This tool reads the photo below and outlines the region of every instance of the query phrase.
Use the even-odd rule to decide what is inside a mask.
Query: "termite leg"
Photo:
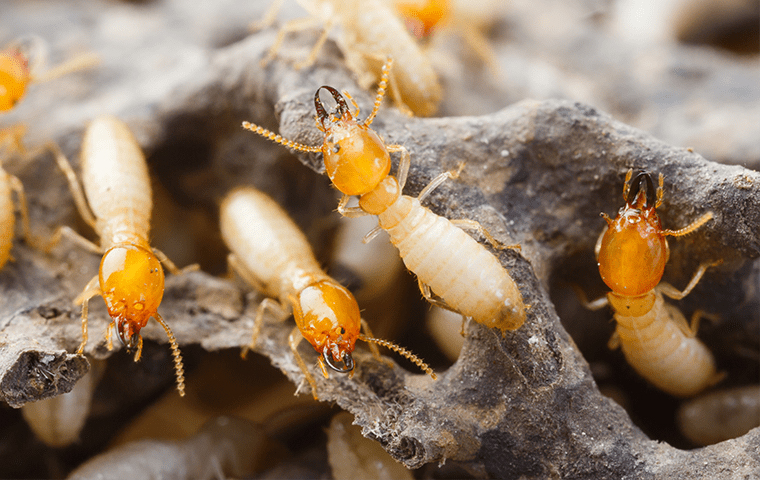
[[[160,250],[156,248],[152,248],[153,252],[162,264],[174,275],[178,275],[193,271],[196,271],[200,269],[199,264],[192,264],[184,267],[180,269]]]
[[[230,253],[227,258],[228,272],[230,274],[234,272],[242,278],[247,283],[259,292],[265,291],[265,287],[254,274],[252,274],[239,258],[234,254]]]
[[[418,285],[421,292],[423,296],[427,301],[433,305],[455,313],[460,313],[450,306],[444,301],[433,294],[429,286],[418,279]]]
[[[379,350],[376,344],[370,342],[368,345],[375,359],[379,361],[384,361],[380,354]],[[374,335],[371,330],[367,322],[363,319],[361,319],[361,325],[363,329],[366,336],[374,339]],[[394,366],[392,362],[384,362],[392,366],[390,367]],[[353,369],[351,373],[353,374]]]
[[[241,349],[241,358],[245,359],[247,357],[248,351],[254,348],[263,324],[265,310],[269,309],[280,321],[287,319],[289,316],[289,312],[278,302],[270,298],[265,298],[259,305],[257,308],[252,331],[251,341],[249,345],[245,346]]]
[[[82,341],[77,350],[77,355],[82,355],[88,339],[88,302],[93,297],[101,294],[99,283],[99,277],[96,275],[88,282],[83,291],[74,301],[75,304],[82,303],[82,311],[81,315],[82,325]]]
[[[42,74],[33,76],[32,80],[36,83],[40,83],[50,81],[77,71],[88,69],[97,65],[100,63],[100,57],[93,53],[89,52],[79,54],[48,70]]]
[[[660,283],[656,288],[658,290],[663,294],[675,300],[680,300],[687,296],[698,283],[704,274],[707,268],[720,264],[723,261],[719,261],[715,262],[707,262],[700,264],[696,272],[689,283],[682,292],[671,285],[665,282]]]
[[[620,338],[616,330],[611,336],[607,344],[608,349],[613,350],[617,350],[620,346]]]
[[[9,175],[10,186],[12,190],[16,192],[22,222],[22,226],[27,244],[31,246],[35,246],[39,243],[32,237],[28,209],[28,205],[23,185],[19,179],[13,175]]]
[[[382,230],[382,228],[378,225],[371,230],[362,238],[362,242],[363,244],[367,244],[373,240]]]
[[[355,218],[363,216],[370,215],[360,207],[348,207],[346,206],[351,197],[344,194],[341,198],[338,205],[337,210],[342,216],[349,218]]]
[[[501,242],[492,236],[489,231],[478,222],[470,219],[452,219],[451,223],[463,230],[475,231],[479,233],[495,248],[500,250],[507,249],[513,249],[520,250],[521,246],[518,244],[507,245]]]
[[[421,202],[433,192],[437,188],[447,180],[451,178],[455,178],[454,172],[450,171],[446,171],[438,175],[434,178],[430,182],[427,186],[422,189],[417,198]]]
[[[395,105],[402,113],[410,117],[414,117],[414,114],[410,108],[404,103],[398,85],[398,81],[396,80],[391,68],[387,68],[388,84],[388,88]],[[383,65],[390,65],[388,56],[366,51],[359,52],[366,58],[379,62],[383,62]],[[366,120],[364,125],[369,125]],[[370,117],[374,118],[371,114]]]
[[[289,336],[289,345],[293,353],[297,363],[303,372],[306,379],[311,387],[313,396],[315,400],[318,400],[316,384],[315,380],[309,371],[303,359],[297,350],[297,348],[303,338],[298,328],[299,327],[294,327]],[[325,377],[329,377],[327,371],[323,363],[319,363]],[[321,356],[319,358],[321,362]]]
[[[589,301],[587,297],[585,292],[576,284],[572,284],[571,286],[575,293],[579,301],[583,307],[591,311],[596,311],[608,305],[609,301],[606,295],[599,298],[593,301]]]
[[[671,318],[685,336],[689,338],[694,338],[698,331],[701,319],[706,318],[712,321],[719,321],[719,316],[717,315],[710,314],[699,309],[694,311],[689,322],[687,322],[685,318],[678,308],[672,305],[666,305]]]
[[[493,78],[498,79],[502,78],[500,67],[495,54],[487,39],[475,26],[462,22],[459,34],[462,39],[476,54],[486,65],[490,71]]]
[[[406,182],[411,161],[409,152],[406,148],[400,145],[387,145],[386,149],[390,152],[396,153],[397,152],[401,154],[401,158],[399,161],[399,165],[397,173],[397,180],[399,184],[399,191],[403,191]]]
[[[273,25],[278,15],[281,10],[285,0],[274,0],[270,6],[264,14],[260,22],[252,22],[249,26],[249,31],[254,32],[264,29]]]
[[[107,327],[106,334],[106,341],[107,347],[109,351],[113,350],[113,346],[112,333],[113,329],[115,326],[115,321],[111,321],[108,325]]]
[[[287,34],[297,32],[318,26],[319,24],[317,19],[313,17],[306,17],[289,21],[280,28],[275,41],[266,56],[262,59],[260,63],[262,67],[265,67],[271,60],[275,58]],[[317,51],[312,54],[316,57]]]
[[[53,153],[59,167],[66,177],[68,181],[70,191],[75,202],[78,211],[87,224],[95,229],[96,220],[88,205],[81,185],[70,163],[56,144],[50,144],[49,147]]]
[[[98,254],[103,254],[102,250],[100,247],[89,240],[83,237],[68,226],[62,226],[57,228],[48,243],[44,246],[43,250],[48,252],[54,248],[64,236],[85,250]]]

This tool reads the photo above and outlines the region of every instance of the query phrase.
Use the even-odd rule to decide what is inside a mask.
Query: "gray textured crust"
[[[365,435],[380,442],[391,455],[412,469],[431,462],[458,461],[474,475],[505,478],[668,478],[673,479],[750,478],[760,472],[760,428],[736,439],[693,451],[683,451],[649,439],[617,404],[600,394],[586,361],[561,323],[548,289],[561,276],[556,267],[583,252],[590,252],[603,225],[599,212],[614,213],[621,205],[622,180],[629,167],[665,174],[665,201],[660,213],[667,228],[679,228],[710,209],[716,217],[692,235],[671,242],[672,254],[665,278],[678,286],[684,285],[701,261],[723,259],[723,265],[710,270],[687,305],[719,313],[750,338],[756,338],[760,311],[744,307],[758,303],[757,258],[760,254],[760,174],[746,168],[713,163],[688,149],[673,147],[588,105],[562,100],[525,100],[488,115],[426,119],[409,118],[383,107],[373,126],[388,143],[403,144],[411,153],[412,165],[405,193],[414,196],[437,174],[466,161],[463,176],[440,187],[426,202],[435,212],[450,218],[477,219],[504,243],[521,243],[522,250],[495,253],[515,280],[530,309],[524,326],[503,336],[470,321],[460,359],[436,380],[381,363],[361,349],[356,352],[357,368],[352,378],[335,374],[324,380],[312,361],[310,349],[302,349],[315,377],[320,400],[336,404],[354,414]],[[253,183],[287,205],[301,225],[308,227],[336,207],[336,198],[324,178],[294,164],[292,154],[239,128],[242,119],[258,123],[309,146],[321,142],[313,118],[313,94],[320,84],[349,90],[367,113],[373,95],[359,90],[331,44],[314,67],[296,72],[287,59],[304,54],[315,34],[292,37],[283,57],[262,68],[259,62],[275,37],[271,29],[210,53],[206,49],[175,71],[171,87],[158,99],[144,93],[111,108],[134,128],[160,182],[178,204],[191,205],[213,220],[221,195],[235,184]],[[64,241],[49,256],[28,247],[19,239],[12,250],[16,260],[0,271],[0,397],[12,407],[65,392],[90,368],[86,359],[72,354],[81,340],[79,308],[70,302],[97,271],[98,258]],[[197,344],[210,351],[247,345],[259,296],[238,283],[200,272],[168,278],[161,311],[182,346]],[[40,120],[27,141],[56,138],[75,164],[85,120],[99,113],[97,101],[137,89],[134,78],[113,79],[125,68],[106,62],[90,82],[113,80],[107,90],[94,89],[93,99],[78,110],[75,101],[65,106],[74,112],[67,120],[44,118],[45,90],[8,118],[20,121]],[[9,162],[7,169],[20,176],[26,187],[35,230],[48,233],[61,224],[76,224],[76,212],[63,180],[45,155],[28,162]],[[305,392],[307,385],[286,343],[293,323],[271,321],[266,323],[255,351],[266,356]],[[86,354],[99,358],[111,356],[102,339],[108,319],[101,301],[93,299]],[[598,274],[592,262],[564,278],[582,283]],[[164,331],[153,322],[141,332],[146,339],[166,343]],[[318,173],[323,171],[320,155],[296,154],[297,159]],[[210,233],[209,248],[218,248]]]

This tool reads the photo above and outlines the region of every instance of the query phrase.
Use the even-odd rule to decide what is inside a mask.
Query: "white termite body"
[[[660,389],[674,396],[685,397],[694,395],[716,382],[719,377],[712,352],[696,337],[688,331],[688,323],[678,308],[672,305],[666,304],[659,290],[655,290],[646,295],[653,297],[652,308],[640,316],[626,316],[623,309],[615,311],[616,333],[621,348],[628,363],[643,377]]]
[[[357,75],[360,85],[366,89],[381,77],[383,64],[389,56],[394,58],[396,67],[390,82],[390,89],[395,101],[402,108],[407,107],[414,115],[427,116],[434,114],[442,97],[442,90],[432,64],[395,12],[394,7],[384,0],[297,0],[300,5],[325,26],[325,31],[306,60],[296,67],[311,65],[316,59],[317,53],[323,44],[332,25],[337,25],[336,41],[344,54],[347,66]],[[303,29],[313,23],[296,20],[283,26],[270,54],[270,59],[279,48],[286,33]],[[275,11],[281,6],[281,1],[272,6]]]
[[[67,227],[60,228],[52,241],[54,245],[64,233],[82,246],[103,255],[98,273],[86,286],[74,303],[82,305],[82,340],[77,353],[82,354],[87,341],[88,301],[99,294],[103,297],[111,319],[106,335],[109,347],[111,330],[115,326],[119,340],[130,350],[136,350],[135,361],[140,358],[142,347],[141,330],[152,317],[163,327],[169,339],[173,353],[179,394],[184,396],[184,380],[181,356],[174,334],[157,311],[164,293],[164,275],[161,262],[174,274],[182,273],[161,251],[150,248],[149,239],[152,199],[149,174],[144,155],[136,139],[125,123],[113,116],[104,115],[91,122],[87,128],[83,140],[81,162],[83,190],[71,166],[59,150],[56,154],[58,165],[67,177],[71,192],[81,216],[96,232],[100,238],[100,246],[92,244]],[[196,270],[198,266],[192,265],[183,270]]]
[[[525,310],[520,293],[515,283],[493,254],[445,217],[441,217],[422,205],[417,198],[402,195],[378,216],[380,227],[387,231],[406,266],[411,271],[452,309],[486,326],[506,330],[513,330],[521,326],[525,319]]]
[[[267,195],[252,188],[239,188],[232,191],[226,198],[220,211],[220,223],[223,238],[230,249],[250,273],[254,275],[266,295],[279,299],[282,305],[288,305],[290,296],[300,291],[310,283],[329,278],[321,269],[312,252],[311,247],[304,235],[277,203]]]
[[[95,230],[100,238],[101,250],[106,251],[113,246],[122,243],[132,243],[150,249],[148,241],[152,206],[152,195],[148,170],[143,153],[126,124],[112,116],[103,116],[93,121],[87,129],[83,140],[82,151],[82,175],[84,188],[90,208],[96,219]]]
[[[683,403],[679,408],[677,414],[677,422],[680,430],[689,440],[698,445],[709,445],[744,435],[750,430],[760,426],[760,385],[749,385],[711,392]]]

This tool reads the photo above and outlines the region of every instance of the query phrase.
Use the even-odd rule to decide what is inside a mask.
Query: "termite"
[[[23,147],[20,142],[25,130],[21,124],[0,130],[0,270],[7,261],[12,259],[10,252],[15,231],[15,212],[12,195],[15,191],[21,216],[23,231],[27,243],[33,243],[30,226],[28,208],[23,186],[19,178],[8,173],[2,168],[2,162],[16,151],[23,151]]]
[[[75,71],[88,68],[98,63],[100,59],[95,55],[90,53],[80,54],[65,62],[44,72],[42,70],[45,58],[45,48],[42,40],[33,36],[26,39],[15,42],[0,51],[0,111],[10,111],[24,95],[29,84],[49,81]],[[34,62],[30,62],[30,51],[35,51]]]
[[[697,445],[709,445],[744,435],[750,430],[760,426],[760,385],[750,385],[714,391],[685,402],[679,408],[677,414],[677,423],[684,436]]]
[[[325,134],[323,146],[308,146],[291,141],[249,122],[243,122],[243,127],[287,147],[304,152],[322,152],[327,173],[334,186],[344,194],[337,209],[344,216],[378,215],[380,228],[386,230],[408,269],[417,275],[420,288],[425,298],[433,304],[455,311],[484,325],[505,331],[518,329],[525,321],[525,308],[522,297],[515,283],[493,254],[461,229],[478,231],[493,245],[503,248],[478,222],[463,219],[449,220],[436,214],[420,204],[432,191],[447,179],[458,177],[459,171],[444,172],[436,177],[414,198],[402,194],[410,163],[408,151],[401,145],[386,145],[370,127],[382,100],[391,63],[388,59],[377,93],[372,113],[362,122],[355,120],[359,113],[358,105],[352,100],[356,113],[352,114],[343,96],[332,87],[322,86],[317,91],[314,98],[318,128]],[[336,112],[327,113],[319,97],[321,89],[329,91],[337,103]],[[397,178],[389,174],[391,163],[389,152],[399,152],[401,156]],[[346,207],[349,197],[360,196],[358,207]],[[371,240],[374,232],[370,232],[366,241]]]
[[[384,346],[406,357],[436,380],[436,375],[423,361],[403,348],[384,340],[373,338],[367,324],[361,319],[359,307],[351,292],[327,275],[320,267],[306,238],[282,208],[266,194],[249,187],[239,187],[228,194],[221,206],[220,220],[222,236],[232,253],[227,257],[230,267],[250,284],[271,298],[264,299],[257,309],[250,345],[243,350],[243,355],[255,345],[262,326],[265,310],[270,309],[282,319],[288,318],[287,312],[291,307],[296,324],[289,337],[289,345],[299,366],[312,389],[313,397],[317,399],[316,384],[297,348],[303,338],[307,339],[319,354],[318,365],[324,376],[328,378],[327,367],[339,373],[353,372],[354,366],[352,355],[357,339],[368,342],[375,355],[379,357],[375,343]],[[361,333],[362,326],[367,335]]]
[[[367,88],[381,77],[383,63],[389,55],[397,60],[397,68],[389,82],[392,99],[401,110],[421,116],[429,116],[435,113],[442,97],[442,89],[431,62],[394,12],[393,7],[384,0],[298,0],[299,4],[310,13],[311,18],[294,20],[285,24],[280,30],[277,38],[263,62],[267,62],[274,57],[282,44],[287,33],[303,30],[322,23],[324,27],[322,34],[306,59],[296,65],[296,69],[314,64],[320,50],[325,42],[332,26],[337,24],[340,28],[337,38],[338,45],[344,53],[347,67],[357,75],[360,87]],[[274,3],[265,17],[271,24],[284,0],[279,0]]]
[[[593,311],[609,304],[615,312],[616,330],[610,341],[611,349],[620,346],[627,361],[640,375],[661,390],[676,397],[691,397],[722,379],[722,374],[717,373],[713,355],[705,345],[695,337],[701,312],[697,311],[689,324],[677,308],[664,302],[663,295],[679,300],[685,297],[698,283],[708,268],[721,262],[703,262],[684,290],[680,291],[665,282],[660,283],[669,255],[667,236],[681,237],[693,232],[713,218],[712,212],[708,212],[687,226],[677,230],[663,229],[656,210],[663,202],[663,175],[659,174],[659,185],[655,191],[651,176],[644,171],[632,178],[633,170],[628,170],[622,192],[626,203],[614,220],[602,212],[608,226],[600,236],[595,249],[601,278],[611,290],[606,296],[585,305]]]
[[[111,318],[106,335],[108,348],[112,350],[111,333],[115,326],[118,338],[129,351],[135,351],[134,361],[139,361],[143,342],[140,331],[152,317],[163,327],[168,337],[173,353],[179,394],[184,397],[184,380],[182,358],[173,332],[157,311],[164,293],[164,275],[161,262],[174,274],[182,273],[162,252],[151,247],[148,241],[152,206],[151,188],[147,165],[142,151],[134,136],[125,123],[113,116],[101,116],[90,123],[84,134],[81,159],[83,189],[71,165],[58,149],[55,153],[56,161],[66,176],[79,213],[101,238],[99,246],[85,239],[66,226],[58,228],[50,245],[54,245],[65,235],[84,248],[103,255],[98,274],[91,279],[74,302],[82,305],[82,341],[76,353],[82,355],[88,339],[88,302],[93,296],[102,295]],[[182,271],[197,270],[197,265],[191,265]]]

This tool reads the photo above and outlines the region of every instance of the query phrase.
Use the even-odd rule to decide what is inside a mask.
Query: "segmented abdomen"
[[[91,209],[97,220],[96,230],[101,238],[101,246],[104,251],[114,244],[123,243],[140,244],[149,249],[148,238],[152,205],[152,198],[150,182],[146,161],[138,143],[130,130],[121,120],[111,116],[101,116],[94,120],[86,130],[82,147],[82,170],[83,186]]]
[[[282,208],[268,196],[251,188],[239,188],[227,195],[220,211],[221,232],[226,244],[256,278],[263,283],[267,294],[273,297],[281,297],[304,288],[307,284],[298,284],[318,276],[325,276],[314,257],[310,246],[306,238]]]
[[[665,303],[661,294],[656,291],[656,301],[651,310],[641,317],[627,317],[616,313],[617,331],[623,352],[628,362],[640,375],[665,392],[678,397],[686,397],[694,395],[713,383],[717,376],[713,355],[699,339],[687,337],[672,318],[685,322],[683,316],[678,309]]]
[[[525,309],[521,295],[514,281],[493,255],[466,233],[446,219],[421,206],[417,199],[402,195],[398,200],[379,216],[381,227],[389,233],[392,243],[396,245],[405,264],[423,283],[427,285],[452,308],[486,326],[512,330],[520,327],[525,321]]]

